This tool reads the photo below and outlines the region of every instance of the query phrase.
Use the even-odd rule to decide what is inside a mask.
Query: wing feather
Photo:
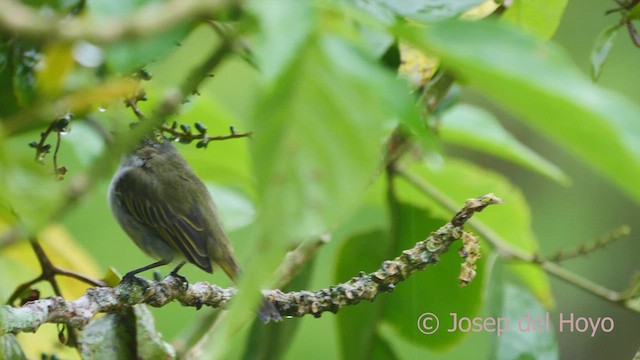
[[[152,181],[143,169],[133,168],[122,175],[122,179],[116,184],[116,189],[121,195],[122,203],[131,216],[137,221],[156,231],[160,238],[167,242],[171,247],[183,254],[186,260],[209,272],[212,272],[211,261],[206,248],[208,233],[202,220],[203,216],[199,207],[195,200],[183,203],[189,204],[186,209],[178,208],[169,204],[169,199],[162,189]]]

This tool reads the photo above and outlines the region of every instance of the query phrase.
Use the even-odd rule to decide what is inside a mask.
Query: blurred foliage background
[[[460,206],[465,199],[493,191],[508,203],[479,214],[479,221],[511,245],[544,255],[590,242],[626,223],[632,234],[597,252],[562,262],[563,267],[614,290],[626,289],[639,268],[636,223],[640,193],[635,187],[640,171],[638,115],[640,73],[634,69],[640,54],[623,27],[619,30],[597,81],[590,80],[592,50],[602,32],[620,21],[620,15],[604,13],[619,6],[614,2],[550,1],[542,6],[526,0],[517,0],[506,10],[489,1],[474,23],[452,20],[483,1],[446,2],[442,12],[419,1],[251,2],[239,12],[231,6],[211,15],[221,24],[232,24],[249,50],[239,45],[169,120],[207,125],[209,135],[228,134],[230,126],[255,133],[252,138],[210,142],[206,150],[187,145],[178,148],[211,190],[239,259],[250,277],[263,284],[285,251],[328,230],[333,235],[290,285],[290,290],[323,288],[349,279],[360,271],[371,272],[448,221],[453,214],[441,197]],[[194,68],[220,46],[220,35],[234,34],[198,21],[185,21],[147,38],[100,42],[37,41],[38,36],[16,36],[3,24],[1,140],[2,204],[14,208],[27,230],[38,234],[54,264],[98,278],[110,268],[121,274],[151,262],[119,229],[106,203],[107,188],[119,155],[93,124],[122,134],[136,118],[116,89],[110,96],[104,84],[116,84],[143,66],[153,79],[140,83],[148,100],[137,104],[150,116],[170,91],[190,77]],[[203,358],[418,358],[631,358],[638,349],[639,312],[613,304],[541,271],[539,267],[502,261],[485,240],[477,277],[468,287],[458,287],[459,259],[453,250],[440,264],[403,282],[396,291],[319,318],[308,316],[278,324],[245,326],[239,333],[223,332],[203,347]],[[535,334],[512,331],[501,337],[489,332],[421,334],[415,324],[422,312],[433,312],[443,320],[452,312],[474,316],[542,316],[549,311],[553,322],[559,314],[614,319],[615,331],[595,334],[552,330]],[[415,104],[419,93],[396,78],[398,37],[428,55],[426,81],[433,77],[433,68],[456,76],[457,84],[440,95],[426,127]],[[70,171],[60,183],[50,179],[51,153],[42,166],[33,161],[34,149],[29,146],[57,115],[55,105],[68,94],[83,93],[88,106],[79,108],[56,158]],[[180,352],[185,350],[199,320],[211,318],[212,309],[195,310],[175,304],[151,309],[158,332]],[[5,301],[16,286],[38,275],[39,267],[26,240],[0,247],[0,300]],[[389,136],[398,125],[411,144],[401,166],[438,190],[426,195],[397,175],[391,198],[381,161]],[[45,325],[35,334],[19,334],[17,338],[30,359],[43,352],[71,359],[78,355],[58,343],[55,325]],[[86,1],[84,13],[96,19],[125,17],[153,1]],[[58,220],[54,213],[75,186],[82,188],[85,180],[94,186]],[[14,68],[14,81],[6,79],[11,50],[33,57],[34,69]],[[213,277],[189,265],[182,272],[191,282],[204,281],[226,286],[231,283],[217,272]],[[67,13],[79,5],[72,1],[29,1],[31,6]],[[87,286],[65,278],[61,283],[66,298],[79,297]],[[3,206],[0,231],[10,229],[16,219]],[[225,321],[239,323],[243,304],[239,301]],[[399,25],[403,18],[418,23],[436,23],[425,28]],[[48,285],[37,286],[44,296],[51,295]],[[17,122],[27,130],[11,132]]]

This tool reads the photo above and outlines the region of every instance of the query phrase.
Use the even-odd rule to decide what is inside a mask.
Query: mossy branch
[[[170,275],[159,281],[152,281],[140,278],[130,281],[125,281],[113,288],[105,287],[91,288],[77,300],[69,301],[57,296],[28,302],[21,307],[17,308],[5,305],[0,307],[0,335],[8,333],[33,332],[46,323],[64,324],[78,328],[85,326],[96,314],[116,311],[139,304],[148,304],[152,306],[159,307],[176,300],[183,305],[199,308],[204,305],[215,307],[224,307],[236,294],[236,288],[223,288],[203,282],[189,284],[183,277]],[[330,311],[334,313],[345,306],[354,305],[364,300],[373,301],[380,293],[393,291],[397,284],[408,279],[412,274],[425,269],[428,265],[438,263],[441,255],[449,250],[450,245],[465,234],[463,226],[475,213],[483,210],[486,206],[501,203],[500,199],[491,194],[468,200],[449,222],[410,249],[403,251],[396,259],[384,261],[380,268],[374,272],[367,274],[363,272],[344,283],[316,291],[298,291],[286,293],[279,290],[264,291],[267,298],[274,303],[284,317],[300,317],[308,314],[318,317],[324,312]]]

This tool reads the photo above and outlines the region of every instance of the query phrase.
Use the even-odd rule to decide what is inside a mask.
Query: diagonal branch
[[[0,306],[0,334],[24,332],[35,332],[43,323],[55,323],[78,327],[84,327],[96,314],[115,311],[138,304],[148,304],[158,308],[176,299],[183,305],[199,308],[203,305],[214,307],[224,307],[236,293],[236,288],[222,288],[202,282],[191,284],[186,283],[182,277],[169,275],[160,281],[151,281],[140,278],[123,282],[114,288],[103,287],[91,288],[81,297],[74,301],[68,301],[58,296],[29,302],[19,308]],[[363,272],[347,282],[316,291],[300,291],[285,293],[279,290],[264,291],[267,298],[274,303],[284,317],[299,317],[310,314],[316,317],[327,311],[336,312],[343,307],[356,304],[363,300],[373,301],[381,292],[392,292],[396,285],[428,266],[439,262],[440,255],[448,251],[450,245],[464,234],[463,226],[475,213],[483,210],[486,206],[501,203],[500,199],[491,194],[468,200],[449,222],[410,249],[403,251],[401,255],[392,260],[385,261],[377,271],[367,274]]]
[[[473,223],[475,230],[494,247],[498,254],[505,260],[513,260],[537,265],[544,271],[553,276],[610,302],[617,304],[633,311],[640,312],[640,286],[633,282],[627,290],[620,292],[612,290],[593,281],[569,270],[554,262],[542,258],[535,253],[525,251],[510,244],[489,228],[481,223]],[[451,209],[452,205],[450,199],[445,196],[432,186],[413,174],[401,167],[395,169],[399,175],[403,177],[411,183],[415,187],[433,198],[445,207]]]
[[[0,31],[3,31],[36,39],[45,39],[49,41],[57,39],[68,41],[84,40],[97,44],[108,44],[117,42],[122,39],[128,40],[142,38],[162,32],[173,26],[190,21],[205,20],[217,12],[227,9],[232,3],[227,0],[173,0],[160,5],[155,3],[144,7],[128,16],[110,18],[105,20],[81,18],[67,19],[53,17],[44,15],[36,9],[12,0],[0,0],[0,6],[3,10],[0,14]]]

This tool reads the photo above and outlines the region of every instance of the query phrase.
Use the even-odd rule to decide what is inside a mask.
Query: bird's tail
[[[265,298],[263,303],[258,313],[261,320],[265,323],[272,321],[277,322],[282,320],[282,316],[278,310],[276,309],[275,305],[266,298]]]

